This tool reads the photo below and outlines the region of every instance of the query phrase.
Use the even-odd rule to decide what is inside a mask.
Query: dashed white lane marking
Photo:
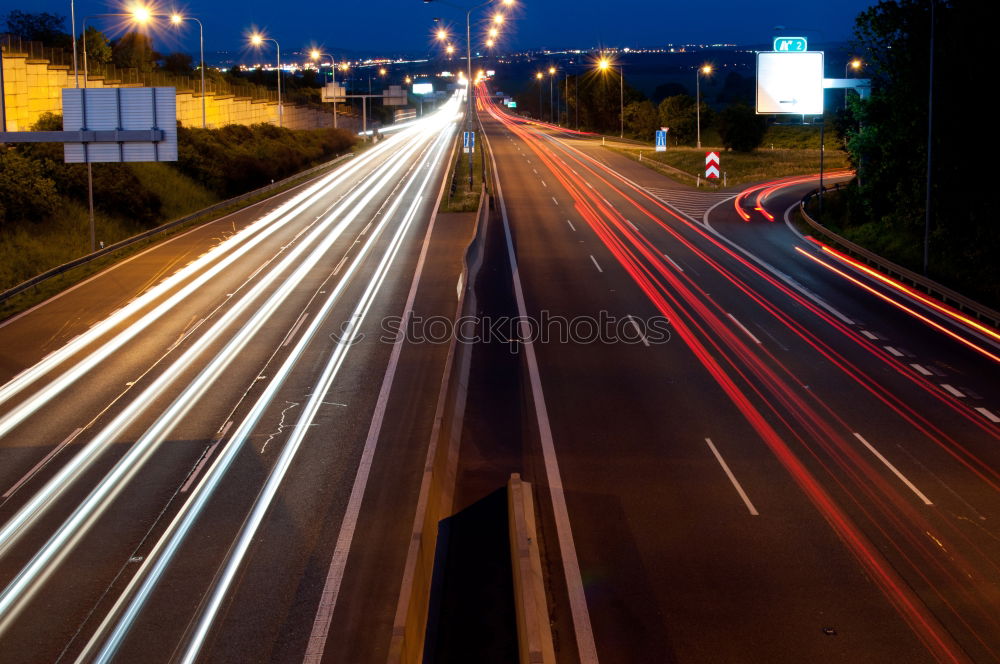
[[[748,510],[751,515],[758,516],[759,513],[734,475],[709,437],[704,439],[706,443],[743,501]]]
[[[590,255],[590,258],[595,266],[599,272],[603,272],[602,268],[600,266],[593,255]]]
[[[862,334],[871,340],[877,340],[878,336],[871,332],[867,330],[861,330],[861,334]]]
[[[638,231],[639,230],[634,223],[629,220],[626,219],[626,222],[636,231]]]
[[[894,356],[897,357],[902,357],[904,354],[897,349],[891,346],[885,345],[884,349]]]
[[[540,180],[541,184],[545,187],[547,188],[548,185],[546,184],[544,180]]]
[[[940,384],[941,388],[947,391],[951,394],[955,396],[960,398],[964,398],[966,396],[962,392],[957,389],[949,384]]]
[[[572,223],[571,220],[567,219],[566,221],[570,228],[575,232],[576,232],[576,228],[575,227]]]
[[[932,376],[933,373],[921,365],[914,363],[909,365],[914,369],[921,374],[925,376]]]
[[[557,199],[553,196],[552,198],[553,202],[557,205],[559,205],[559,203]]]
[[[538,173],[536,169],[532,168],[533,172],[537,175]]]
[[[852,434],[871,452],[895,475],[909,488],[916,494],[925,505],[932,505],[933,503],[889,461],[865,439],[860,434],[856,432]]]
[[[761,341],[754,335],[739,321],[731,314],[727,313],[727,316],[749,337],[757,344],[760,345]]]
[[[678,271],[683,272],[684,272],[683,268],[666,254],[665,252],[663,255],[666,260],[670,262]]]
[[[294,338],[299,329],[305,321],[308,316],[308,312],[303,312],[298,319],[281,344],[282,347],[286,347],[290,341]]]
[[[650,346],[649,342],[636,321],[634,315],[633,317],[630,313],[627,317],[638,334],[641,340],[646,347]]]
[[[983,407],[976,407],[976,411],[983,415],[993,423],[1000,423],[1000,418],[989,410]]]

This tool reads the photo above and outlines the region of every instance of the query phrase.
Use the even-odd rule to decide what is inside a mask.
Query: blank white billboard
[[[63,129],[67,131],[94,130],[98,131],[117,130],[140,130],[161,129],[165,140],[157,142],[117,142],[65,143],[64,148],[65,163],[177,161],[176,89],[172,87],[138,88],[63,88],[62,93]]]
[[[414,83],[412,87],[412,91],[414,95],[431,94],[434,92],[433,83],[427,82],[423,82],[421,83]]]
[[[783,114],[818,115],[823,113],[824,107],[823,81],[824,77],[824,55],[821,51],[787,52],[766,51],[757,53],[757,103],[756,110],[758,114]]]

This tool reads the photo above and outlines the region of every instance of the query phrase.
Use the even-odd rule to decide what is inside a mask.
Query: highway
[[[106,661],[384,661],[447,347],[408,342],[385,322],[408,313],[453,317],[462,258],[472,230],[435,215],[454,141],[461,100],[456,99],[319,177],[246,210],[162,242],[0,326],[0,662]]]
[[[774,185],[737,201],[737,191],[697,193],[575,134],[518,118],[483,100],[479,113],[496,165],[501,229],[491,233],[484,271],[495,278],[479,288],[494,294],[498,314],[524,317],[515,349],[478,349],[473,361],[472,407],[460,469],[460,497],[467,504],[514,471],[539,486],[544,547],[550,565],[553,621],[560,662],[996,661],[1000,656],[1000,403],[999,339],[859,274],[784,223],[784,215],[814,183],[805,180]],[[491,411],[520,421],[503,426],[504,435],[521,435],[519,444],[485,443]],[[561,321],[546,341],[539,329],[544,319]]]

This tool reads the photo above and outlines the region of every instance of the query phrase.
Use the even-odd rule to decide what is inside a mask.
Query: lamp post
[[[539,101],[538,118],[541,122],[543,115],[542,88],[542,81],[544,77],[542,72],[536,72],[536,79],[538,83],[539,97]]]
[[[548,71],[549,75],[550,89],[550,123],[555,124],[555,115],[553,97],[553,81],[557,70],[554,66],[550,66]]]
[[[704,65],[696,70],[696,117],[697,135],[696,144],[698,148],[702,147],[700,135],[700,79],[702,74],[709,75],[712,71],[712,67],[709,65]]]
[[[250,39],[251,44],[256,47],[261,47],[264,41],[269,41],[274,43],[276,47],[277,63],[277,83],[278,105],[278,126],[283,127],[283,110],[281,94],[281,85],[282,73],[280,61],[280,45],[275,39],[265,37],[259,33],[254,33]]]
[[[845,75],[844,73],[845,80],[849,75],[849,70],[854,70],[856,73],[863,65],[863,61],[858,58],[853,58],[845,64]],[[847,104],[849,89],[845,87],[844,100],[844,108],[847,109]]]
[[[87,87],[88,70],[87,55],[86,21],[91,18],[116,17],[131,17],[132,21],[141,25],[146,23],[150,20],[152,15],[148,9],[138,5],[131,13],[114,13],[89,15],[83,18],[81,23],[83,40],[84,88]],[[91,253],[96,252],[96,228],[93,187],[93,166],[88,154],[88,145],[84,142],[83,147],[85,160],[87,164],[88,194],[88,210],[90,237]],[[75,87],[79,88],[79,79],[77,74]]]
[[[619,65],[620,91],[620,137],[623,138],[624,132],[624,121],[623,70],[622,65]],[[602,71],[607,71],[613,69],[610,59],[606,57],[601,57],[598,62],[598,68]]]
[[[172,24],[178,26],[185,20],[197,22],[199,29],[200,61],[201,85],[202,129],[207,128],[206,97],[205,70],[204,48],[203,27],[202,22],[197,18],[184,16],[178,13],[174,13],[169,17]]]
[[[471,63],[471,15],[473,11],[494,3],[498,0],[487,0],[471,7],[465,7],[447,2],[443,0],[424,0],[425,3],[436,2],[459,9],[466,9],[466,35],[467,57],[467,100],[466,131],[472,132],[472,113],[473,109],[472,100],[474,93]],[[468,166],[468,182],[471,190],[473,179],[473,152],[470,148]],[[497,26],[503,23],[504,19],[503,15],[498,12],[493,17],[492,21]],[[500,0],[504,6],[509,6],[513,4],[515,0]],[[441,34],[448,35],[443,29],[438,31],[438,38],[442,39]],[[449,46],[449,55],[453,52],[454,48]]]
[[[314,48],[310,53],[311,59],[318,60],[322,57],[329,57],[330,59],[332,81],[336,86],[336,65],[333,56],[329,54],[322,53]],[[333,127],[337,129],[337,106],[336,95],[335,93],[333,104]]]

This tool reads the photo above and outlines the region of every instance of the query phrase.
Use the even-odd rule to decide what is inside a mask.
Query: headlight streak
[[[526,141],[577,201],[577,209],[650,299],[674,322],[680,335],[761,436],[838,533],[858,560],[872,575],[918,636],[934,654],[947,660],[956,659],[957,647],[915,595],[908,591],[904,582],[885,562],[848,517],[811,475],[729,377],[697,338],[702,337],[714,348],[719,357],[769,406],[771,401],[755,386],[755,381],[735,365],[734,356],[748,360],[755,376],[772,390],[777,390],[774,395],[796,419],[802,420],[804,414],[809,418],[798,423],[820,442],[837,435],[822,420],[819,414],[815,413],[765,365],[757,359],[755,355],[740,338],[734,337],[729,329],[712,315],[662,262],[655,247],[629,230],[621,221],[619,213],[601,204],[596,196],[589,194],[582,181],[577,185],[565,179],[552,160],[547,158],[537,140],[525,134],[521,137]],[[910,542],[925,553],[931,566],[954,580],[963,579],[967,566],[956,560],[955,569],[945,568],[937,556],[939,552],[927,546],[921,532],[906,530]],[[889,500],[897,503],[896,508],[907,513],[912,523],[921,524],[925,520],[904,501],[894,501],[895,493],[875,472],[866,472],[868,481],[878,484]],[[600,217],[598,211],[613,221],[619,233],[629,239],[669,284],[656,284],[656,274],[641,264],[625,242],[614,235]],[[686,310],[694,306],[700,314],[700,319],[710,324],[717,337],[730,347],[728,351],[720,346],[701,324]],[[971,590],[965,583],[959,593],[982,607],[982,597],[969,597]],[[869,471],[867,461],[852,454],[853,466]],[[898,526],[900,522],[891,510],[884,515]],[[776,412],[792,433],[797,429]],[[707,294],[701,293],[715,308],[722,310]],[[827,450],[837,459],[841,450],[831,448]],[[788,369],[779,363],[782,371],[794,379]],[[974,630],[970,628],[971,635],[983,643]],[[923,571],[917,567],[914,571],[923,577]],[[697,285],[685,275],[686,279],[697,289]],[[691,329],[683,322],[690,318]],[[592,198],[592,203],[585,203],[583,198]],[[827,413],[832,414],[831,410],[821,403]],[[849,475],[856,475],[848,464]],[[869,492],[876,503],[881,500]],[[671,300],[674,305],[668,306],[665,298]],[[947,605],[947,599],[939,595],[940,599]],[[585,169],[590,170],[585,164],[577,160]],[[692,334],[697,329],[698,336]]]
[[[9,412],[0,417],[0,438],[6,434],[103,361],[241,257],[292,220],[300,213],[394,144],[384,143],[295,197],[179,270],[39,362],[19,374],[0,389],[0,403],[5,402],[115,328],[216,260],[220,261],[126,328]]]
[[[364,262],[417,179],[415,174],[383,217],[334,290],[212,465],[154,547],[78,658],[80,662],[106,662],[112,659],[164,573],[262,416],[322,325],[353,275]],[[253,507],[219,577],[210,600],[205,604],[195,632],[188,642],[183,661],[192,661],[197,655],[233,578],[289,467],[352,345],[341,341],[337,345],[320,378],[310,391],[311,395]],[[419,194],[411,204],[349,320],[350,328],[340,337],[347,340],[364,319],[373,303],[423,199]],[[440,159],[454,132],[454,124],[449,123],[429,152],[415,172]],[[418,190],[424,189],[433,171],[429,168]]]
[[[209,344],[224,333],[226,328],[289,267],[298,266],[295,270],[198,376],[132,447],[0,595],[0,635],[34,592],[32,587],[47,569],[57,564],[69,551],[69,544],[75,540],[74,532],[90,523],[95,513],[104,509],[139,469],[170,430],[278,307],[371,200],[386,186],[390,185],[407,157],[417,151],[417,144],[412,144],[386,162],[392,165],[367,189],[361,187],[346,198],[321,226],[314,230],[309,241],[304,241],[289,252],[278,267],[268,272],[238,304],[224,314],[203,337],[196,342],[82,450],[67,463],[0,531],[0,553],[5,552],[18,537],[65,489],[132,420],[154,402],[156,395],[186,369]],[[325,230],[345,208],[350,211],[332,232]],[[320,243],[303,262],[297,262],[311,242],[319,239]]]

